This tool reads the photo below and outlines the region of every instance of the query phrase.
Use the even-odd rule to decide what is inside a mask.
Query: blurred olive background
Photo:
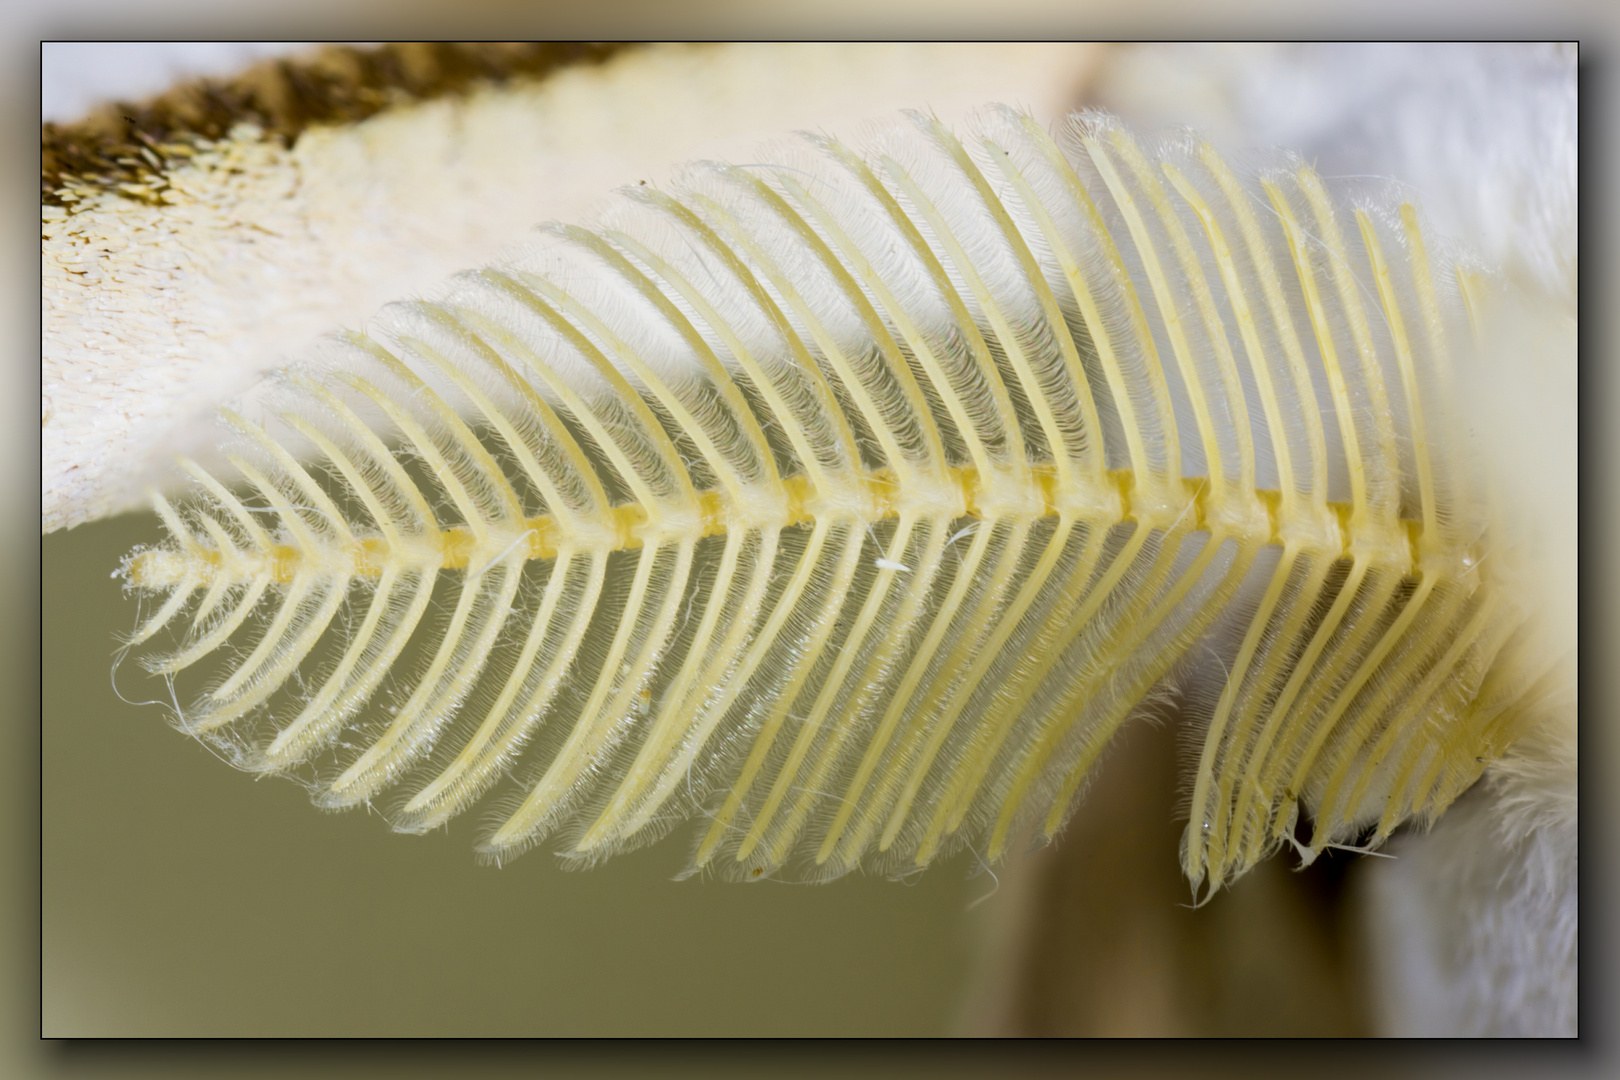
[[[906,883],[854,876],[826,886],[672,880],[687,857],[691,827],[588,872],[565,871],[544,845],[502,868],[478,865],[472,849],[484,812],[479,806],[430,836],[397,835],[374,813],[322,814],[294,782],[239,773],[169,725],[166,706],[125,702],[113,688],[117,634],[135,626],[138,601],[109,576],[132,546],[160,539],[155,515],[128,515],[43,537],[41,1032],[44,1036],[819,1035],[1320,1035],[1364,1032],[1337,858],[1294,875],[1275,859],[1197,912],[1177,868],[1176,759],[1179,723],[1133,723],[1060,843],[976,877],[971,855],[943,861]],[[130,661],[115,673],[119,692],[137,700],[163,691]]]
[[[477,809],[425,838],[393,834],[375,814],[322,814],[294,783],[238,773],[166,723],[167,709],[119,701],[110,678],[117,633],[133,628],[137,604],[110,575],[131,546],[159,538],[156,516],[130,515],[46,536],[42,541],[42,1035],[917,1035],[946,1033],[956,1025],[972,958],[972,903],[990,884],[968,878],[971,860],[940,864],[908,885],[856,876],[825,887],[670,880],[685,862],[689,829],[590,872],[564,871],[543,847],[498,870],[474,862]],[[130,665],[119,686],[149,685]]]

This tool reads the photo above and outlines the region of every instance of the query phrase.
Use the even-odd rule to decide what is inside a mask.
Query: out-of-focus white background
[[[282,55],[299,47],[295,42],[155,42],[135,47],[123,42],[54,42],[42,47],[40,75],[41,121],[70,122],[102,102],[117,99],[135,100],[158,93],[184,77],[226,76],[259,58]]]

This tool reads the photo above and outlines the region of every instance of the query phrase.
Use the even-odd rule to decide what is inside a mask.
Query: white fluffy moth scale
[[[1054,136],[1021,113],[997,107],[962,135],[910,114],[859,147],[807,136],[748,166],[690,165],[672,185],[629,188],[590,228],[551,226],[503,262],[460,275],[434,298],[389,306],[361,333],[335,335],[224,413],[227,470],[182,463],[195,485],[183,500],[154,499],[170,538],[127,557],[121,573],[150,610],[128,642],[147,669],[172,681],[178,724],[245,770],[300,777],[324,807],[375,806],[401,831],[428,831],[482,800],[493,810],[480,850],[499,860],[543,841],[584,864],[695,823],[691,873],[829,879],[859,868],[900,877],[966,845],[987,859],[1058,834],[1113,736],[1172,693],[1197,740],[1182,869],[1206,896],[1286,844],[1308,861],[1331,844],[1377,845],[1405,820],[1437,817],[1568,685],[1533,633],[1507,558],[1490,558],[1499,517],[1455,404],[1491,283],[1425,232],[1418,209],[1395,187],[1332,190],[1304,161],[1279,153],[1240,171],[1193,135],[1143,142],[1104,113],[1076,114]]]

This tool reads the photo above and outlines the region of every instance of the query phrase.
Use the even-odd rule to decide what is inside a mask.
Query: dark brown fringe
[[[374,47],[325,46],[299,57],[265,59],[233,77],[191,79],[139,104],[116,102],[100,107],[83,120],[67,124],[41,124],[41,200],[43,205],[66,205],[76,200],[67,188],[146,189],[187,156],[195,145],[223,138],[237,123],[250,122],[289,147],[303,131],[312,126],[354,124],[391,107],[469,92],[474,86],[538,80],[565,66],[601,63],[625,47],[619,43],[395,43]]]

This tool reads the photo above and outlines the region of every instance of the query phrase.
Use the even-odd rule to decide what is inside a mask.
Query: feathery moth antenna
[[[125,559],[124,580],[162,600],[130,644],[173,626],[181,643],[144,661],[165,677],[210,668],[179,721],[246,769],[309,776],[322,806],[388,805],[396,829],[427,831],[515,777],[481,851],[499,862],[554,835],[567,859],[587,864],[696,820],[692,873],[828,879],[862,867],[902,877],[965,845],[985,860],[1056,835],[1113,735],[1160,698],[1184,657],[1207,656],[1222,682],[1183,701],[1201,736],[1181,860],[1189,881],[1207,896],[1286,843],[1307,860],[1371,831],[1373,848],[1405,819],[1433,819],[1538,716],[1546,671],[1506,568],[1489,559],[1493,513],[1458,426],[1451,384],[1470,361],[1469,317],[1413,206],[1393,187],[1340,198],[1303,161],[1283,154],[1246,176],[1196,136],[1144,143],[1105,113],[1075,115],[1055,137],[1015,110],[991,108],[964,134],[910,113],[861,148],[810,135],[751,165],[694,164],[667,190],[632,188],[590,228],[549,226],[512,259],[458,276],[437,300],[393,304],[362,334],[337,335],[226,414],[228,473],[183,462],[196,494],[179,508],[153,497],[171,540]]]

